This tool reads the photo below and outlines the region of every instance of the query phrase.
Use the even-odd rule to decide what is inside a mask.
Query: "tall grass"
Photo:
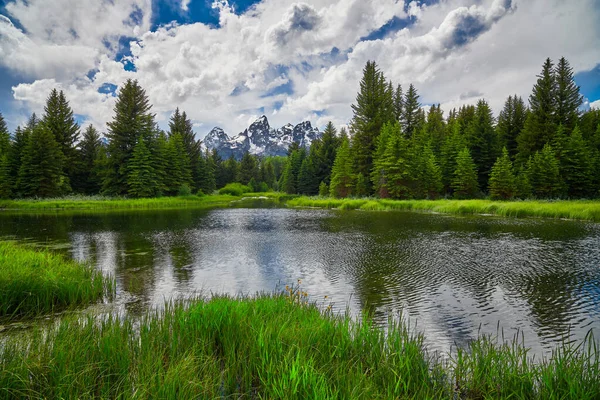
[[[0,317],[10,318],[37,315],[59,310],[78,305],[88,304],[101,299],[106,295],[110,296],[114,291],[114,280],[103,276],[100,272],[87,265],[72,261],[46,251],[37,251],[19,246],[8,242],[0,242]]]
[[[220,195],[202,196],[190,195],[188,196],[151,198],[136,199],[118,198],[114,198],[99,196],[77,196],[52,199],[33,199],[11,200],[0,200],[0,210],[67,210],[71,209],[84,210],[116,210],[139,209],[167,209],[201,207],[212,207],[225,206],[237,198],[227,195]]]
[[[198,398],[351,399],[442,398],[597,399],[600,395],[600,377],[598,351],[592,338],[586,341],[589,347],[564,347],[540,363],[533,363],[520,343],[500,344],[488,338],[479,339],[446,362],[428,356],[424,349],[422,336],[410,332],[404,325],[390,321],[386,332],[373,326],[368,318],[358,321],[333,315],[305,302],[290,301],[290,296],[262,295],[254,298],[233,299],[224,297],[187,304],[170,304],[161,312],[151,311],[138,322],[128,317],[66,319],[48,331],[37,330],[28,338],[10,338],[0,350],[0,398]]]
[[[307,197],[299,197],[287,201],[287,206],[304,207],[333,208],[345,210],[403,210],[426,211],[453,214],[490,214],[508,217],[515,217],[519,218],[530,217],[561,218],[593,221],[600,222],[600,201],[536,201],[532,200],[520,201],[462,200],[397,200],[375,199],[342,199]]]

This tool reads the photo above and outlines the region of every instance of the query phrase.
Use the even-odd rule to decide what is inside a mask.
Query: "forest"
[[[413,83],[406,89],[387,80],[375,62],[369,61],[364,68],[350,123],[339,130],[330,122],[319,139],[307,149],[292,144],[286,157],[257,157],[247,153],[239,162],[233,158],[223,160],[216,151],[208,152],[195,137],[191,120],[178,109],[172,114],[166,132],[159,129],[144,89],[134,80],[129,80],[119,89],[112,119],[103,138],[92,124],[81,130],[75,120],[73,111],[63,92],[55,89],[48,96],[43,116],[32,115],[25,127],[18,127],[11,136],[0,113],[0,198],[58,197],[73,194],[137,197],[152,197],[210,193],[225,187],[240,187],[253,192],[280,191],[292,194],[330,196],[339,198],[372,196],[392,199],[487,198],[503,200],[534,198],[538,199],[593,198],[600,196],[600,109],[582,110],[583,98],[574,80],[572,67],[564,57],[556,63],[546,59],[526,104],[518,95],[509,96],[496,119],[486,99],[450,110],[446,117],[439,104],[423,106]]]

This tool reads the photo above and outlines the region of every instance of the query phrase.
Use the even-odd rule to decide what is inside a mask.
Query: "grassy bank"
[[[600,201],[512,201],[470,200],[402,200],[368,199],[342,199],[307,197],[298,197],[287,201],[287,206],[298,207],[337,208],[344,210],[391,210],[424,211],[454,214],[490,214],[508,217],[516,217],[520,218],[527,217],[564,218],[600,222]]]
[[[150,312],[137,324],[130,319],[67,319],[49,331],[37,331],[31,337],[9,340],[0,351],[0,398],[167,398],[374,399],[411,398],[528,398],[594,399],[600,397],[600,375],[598,351],[591,338],[585,346],[559,348],[550,359],[534,364],[527,356],[527,351],[517,344],[499,345],[488,339],[480,339],[446,363],[429,357],[423,349],[423,337],[411,334],[403,325],[390,323],[387,335],[368,321],[356,322],[320,311],[316,306],[291,301],[289,296],[276,295],[242,299],[214,298],[207,302],[199,301],[187,306],[171,304],[162,313]]]
[[[0,317],[8,318],[15,317],[32,316],[90,303],[100,300],[103,296],[112,294],[114,290],[114,283],[112,279],[104,277],[101,273],[88,266],[64,258],[47,251],[37,251],[6,242],[0,242]]]
[[[96,196],[89,197],[83,196],[77,196],[53,199],[0,200],[0,210],[28,210],[32,211],[53,210],[116,210],[139,209],[168,209],[202,207],[212,207],[227,206],[231,201],[240,199],[239,197],[224,195],[198,196],[191,195],[190,196],[168,197],[135,199],[115,198]]]

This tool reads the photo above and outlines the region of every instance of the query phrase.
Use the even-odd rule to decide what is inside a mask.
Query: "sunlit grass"
[[[128,317],[66,319],[48,330],[40,328],[27,337],[8,339],[0,351],[0,398],[190,398],[351,399],[442,398],[597,399],[600,395],[600,377],[598,350],[592,337],[578,346],[565,344],[548,359],[534,362],[518,340],[506,344],[489,338],[478,339],[446,360],[430,357],[423,346],[423,336],[409,332],[404,324],[390,320],[386,330],[374,326],[368,317],[358,321],[338,315],[307,301],[304,291],[288,287],[286,293],[243,298],[216,297],[209,301],[199,300],[188,303],[168,304],[163,311],[151,311],[139,320]]]
[[[102,273],[89,266],[67,259],[47,251],[37,251],[7,242],[0,242],[0,316],[5,318],[31,316],[47,313],[79,305],[87,304],[100,300],[106,295],[111,296],[114,291],[114,280],[103,276]]]
[[[536,201],[532,200],[520,201],[462,200],[397,200],[375,199],[341,199],[310,197],[299,197],[287,201],[287,206],[304,207],[313,207],[348,210],[387,210],[426,211],[453,214],[490,214],[508,217],[534,217],[561,218],[594,221],[600,221],[600,201],[587,201],[583,200],[575,201]]]

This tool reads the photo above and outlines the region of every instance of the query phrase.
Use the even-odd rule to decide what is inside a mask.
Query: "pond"
[[[40,214],[0,213],[0,238],[26,242],[54,249],[80,260],[88,260],[117,279],[117,295],[114,303],[109,305],[116,312],[139,313],[150,307],[161,306],[165,300],[204,294],[252,295],[259,291],[272,292],[301,280],[301,289],[308,292],[311,300],[324,305],[332,304],[336,311],[357,314],[366,309],[381,325],[391,316],[401,315],[426,336],[426,343],[434,350],[448,351],[454,345],[462,345],[481,334],[503,333],[505,338],[522,335],[534,354],[546,354],[563,340],[581,341],[590,330],[600,331],[600,224],[569,221],[534,219],[522,220],[480,216],[468,217],[402,212],[352,212],[261,207],[205,210],[139,211],[100,213],[48,213]]]

